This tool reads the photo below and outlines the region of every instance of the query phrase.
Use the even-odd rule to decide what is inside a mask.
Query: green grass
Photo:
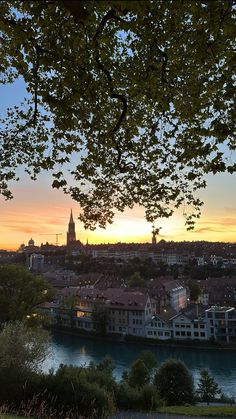
[[[169,413],[183,415],[195,416],[222,417],[235,417],[236,419],[236,407],[224,406],[171,406],[167,407],[164,407],[157,410],[161,413]]]

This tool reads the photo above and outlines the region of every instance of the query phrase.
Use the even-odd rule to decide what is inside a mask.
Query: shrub
[[[176,360],[168,360],[161,365],[154,378],[154,382],[159,392],[161,399],[163,399],[167,405],[182,405],[186,403],[193,403],[194,399],[193,388],[193,379],[190,373],[184,363],[180,361]]]

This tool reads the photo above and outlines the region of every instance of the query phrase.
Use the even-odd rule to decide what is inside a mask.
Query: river
[[[142,343],[131,343],[117,342],[98,340],[82,337],[59,334],[54,334],[51,346],[51,354],[44,363],[43,368],[46,372],[50,368],[57,369],[60,364],[87,365],[92,361],[97,363],[106,355],[112,356],[116,366],[114,371],[114,375],[119,381],[123,371],[130,367],[133,361],[140,351],[149,349],[155,354],[159,364],[169,358],[181,359],[187,366],[193,375],[195,383],[197,383],[200,369],[205,367],[211,373],[225,394],[236,398],[236,351],[213,349],[190,348],[155,346]]]

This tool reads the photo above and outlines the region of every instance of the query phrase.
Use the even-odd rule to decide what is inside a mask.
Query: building
[[[44,255],[40,254],[39,254],[34,253],[30,255],[29,260],[29,269],[34,272],[39,273],[37,272],[42,272],[44,267]]]
[[[233,307],[224,307],[214,306],[206,310],[206,317],[208,332],[208,337],[212,339],[229,343],[230,342],[236,342],[236,309]]]
[[[67,241],[67,246],[69,246],[71,244],[76,241],[75,222],[74,224],[73,216],[72,211],[71,209],[70,219],[68,224]]]
[[[154,315],[150,321],[146,323],[146,337],[149,338],[157,338],[161,340],[167,340],[172,338],[173,336],[173,329],[171,320],[176,313],[174,310],[170,309],[168,310],[164,310],[162,313]]]
[[[151,320],[152,317],[155,313],[155,306],[148,294],[137,291],[129,291],[124,288],[110,288],[103,290],[87,288],[71,287],[67,288],[64,288],[61,292],[60,306],[63,307],[63,302],[67,301],[69,296],[74,298],[74,323],[75,327],[87,330],[93,330],[94,328],[92,316],[92,313],[97,304],[107,309],[107,332],[111,334],[116,334],[140,336],[144,337],[146,333],[145,328],[146,323]],[[70,324],[70,314],[68,311],[67,319],[68,327]]]
[[[208,333],[207,322],[205,316],[205,311],[199,314],[198,305],[194,305],[196,306],[191,307],[183,312],[177,314],[171,319],[172,323],[173,333],[173,339],[177,340],[181,339],[184,340],[188,339],[195,340],[208,340]]]
[[[174,279],[170,276],[171,277],[161,277],[154,279],[150,280],[149,284],[149,292],[152,298],[156,300],[156,307],[157,314],[161,312],[169,307],[170,307],[178,312],[183,309],[187,307],[187,288],[180,283],[180,281]]]

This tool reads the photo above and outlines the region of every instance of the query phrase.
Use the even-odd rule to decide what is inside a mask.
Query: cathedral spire
[[[72,211],[72,210],[71,208],[70,221],[69,219],[69,224],[72,223],[74,223]]]
[[[72,208],[71,210],[70,217],[68,226],[67,239],[67,246],[76,241],[75,224],[73,219]]]

